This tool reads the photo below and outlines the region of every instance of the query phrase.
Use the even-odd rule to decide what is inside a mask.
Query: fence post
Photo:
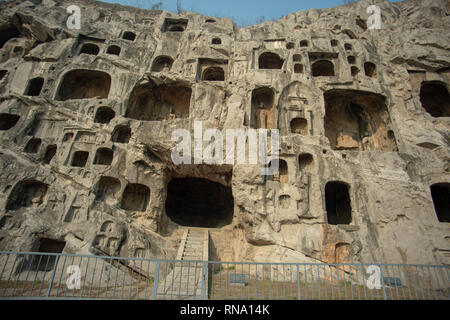
[[[207,295],[208,287],[207,289],[208,283],[207,279],[208,275],[208,262],[204,261],[202,265],[202,283],[201,296],[201,300],[207,300]]]
[[[387,300],[386,291],[384,282],[384,278],[382,269],[382,265],[379,265],[380,269],[381,285],[382,285],[383,293],[384,300]]]
[[[160,262],[159,260],[156,262],[155,271],[154,283],[152,295],[152,300],[156,300],[157,294],[157,290],[159,279],[159,274]]]
[[[48,289],[46,294],[46,298],[49,298],[51,290],[54,280],[58,263],[59,261],[59,255],[56,255],[56,258],[53,270],[50,281]],[[61,271],[64,272],[64,270]]]
[[[300,287],[301,289],[300,283],[300,279],[299,266],[297,263],[297,273],[296,271],[297,279],[297,292],[298,300],[301,300],[301,292]]]

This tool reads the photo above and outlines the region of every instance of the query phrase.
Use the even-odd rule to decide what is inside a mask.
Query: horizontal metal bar
[[[243,262],[221,261],[209,261],[208,259],[207,264],[222,264],[245,265],[297,265],[301,266],[306,265],[317,266],[317,265],[338,267],[345,266],[370,266],[374,265],[381,266],[400,266],[423,267],[447,267],[449,266],[437,265],[415,264],[402,264],[380,263],[376,262],[372,263],[339,263],[335,264],[331,263],[323,263],[281,262]],[[155,262],[160,261],[176,263],[177,262],[203,263],[206,261],[200,260],[182,260],[164,259],[142,258],[131,257],[84,255],[76,254],[56,253],[34,252],[24,252],[0,251],[0,255],[4,254],[29,255],[58,256],[76,257],[93,258],[113,260],[138,261],[144,261]]]

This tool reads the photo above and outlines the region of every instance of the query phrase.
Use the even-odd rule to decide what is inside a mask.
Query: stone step
[[[195,237],[202,238],[206,235],[203,233],[188,233],[187,237]]]
[[[181,260],[199,261],[194,263],[189,264],[185,263],[182,267],[178,265],[165,277],[168,282],[165,290],[161,284],[158,286],[159,290],[164,290],[164,294],[179,297],[184,296],[190,299],[198,298],[200,294],[202,283],[202,270],[203,264],[199,262],[203,260],[203,256],[206,232],[205,230],[197,230],[189,229],[186,238],[182,251]],[[163,291],[159,291],[160,294]]]
[[[183,250],[183,251],[190,250],[201,250],[203,249],[203,245],[195,245],[191,244],[189,245],[184,247]]]
[[[184,248],[188,247],[195,248],[202,248],[203,246],[203,244],[202,243],[198,243],[186,242],[185,246],[184,247]]]
[[[191,255],[197,255],[202,256],[203,253],[201,249],[197,249],[199,250],[187,250],[183,251],[183,252],[182,256]]]
[[[186,245],[190,245],[203,246],[203,241],[191,240],[187,240],[186,243]]]
[[[191,236],[202,237],[206,234],[204,232],[198,233],[190,233],[192,232],[188,233],[188,237]]]
[[[202,237],[192,237],[188,236],[187,239],[187,241],[203,241],[204,238]]]
[[[198,245],[200,244],[195,245],[193,244],[190,244],[186,245],[183,249],[184,251],[188,249],[193,250],[199,250],[203,249],[203,245]]]
[[[199,253],[201,253],[203,248],[203,246],[190,246],[192,247],[184,248],[183,252],[190,251],[194,252],[199,251]]]
[[[187,255],[183,256],[182,260],[200,260],[204,257],[202,255],[194,254],[190,254],[192,255]]]
[[[188,251],[184,251],[182,256],[202,256],[201,250],[199,253],[199,250],[191,250],[193,251],[186,250]]]

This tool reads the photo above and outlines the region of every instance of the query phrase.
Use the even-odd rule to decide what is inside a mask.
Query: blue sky
[[[261,16],[270,19],[277,19],[291,12],[295,12],[301,10],[307,10],[313,8],[328,8],[344,4],[342,0],[272,0],[270,1],[264,0],[181,0],[183,10],[196,12],[205,15],[219,17],[230,17],[239,25],[248,25],[255,24]],[[105,2],[116,3],[138,7],[149,8],[154,4],[160,1],[163,3],[162,9],[175,12],[177,7],[177,0],[101,0]]]

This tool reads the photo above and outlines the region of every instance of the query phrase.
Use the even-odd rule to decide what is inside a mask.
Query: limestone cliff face
[[[42,239],[54,239],[56,248],[64,240],[64,252],[164,258],[174,258],[184,226],[211,227],[211,258],[225,260],[422,263],[427,264],[450,264],[449,187],[450,100],[448,90],[450,83],[450,2],[442,0],[392,2],[376,0],[328,9],[294,12],[277,21],[239,29],[230,21],[187,12],[179,15],[163,11],[149,11],[91,1],[70,1],[81,8],[81,30],[67,29],[67,1],[1,1],[0,11],[0,250],[42,251]],[[170,156],[175,143],[170,138],[175,129],[193,130],[195,121],[201,121],[203,129],[267,128],[280,130],[280,171],[271,178],[259,175],[260,165],[173,165]],[[368,30],[367,6],[374,4],[381,8],[382,24],[380,30]]]

